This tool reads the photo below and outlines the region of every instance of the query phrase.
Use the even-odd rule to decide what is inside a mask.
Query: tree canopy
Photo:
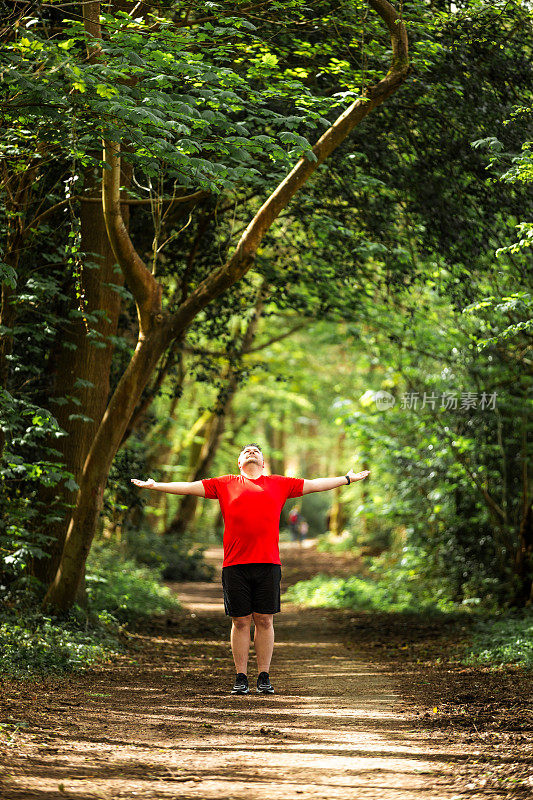
[[[344,530],[351,546],[381,553],[381,565],[412,581],[421,581],[455,602],[487,597],[521,606],[531,598],[533,541],[530,470],[531,336],[531,11],[525,2],[405,2],[394,6],[383,0],[132,4],[13,4],[3,35],[1,226],[3,231],[0,367],[2,582],[6,594],[31,585],[49,607],[66,610],[82,597],[86,560],[94,540],[149,538],[168,555],[220,534],[220,522],[207,506],[175,498],[143,499],[129,482],[136,472],[167,480],[189,480],[234,470],[239,444],[261,438],[273,473],[343,474],[352,464],[371,469],[372,482],[331,498],[309,498],[307,512],[314,535],[325,535],[328,508],[338,537]]]

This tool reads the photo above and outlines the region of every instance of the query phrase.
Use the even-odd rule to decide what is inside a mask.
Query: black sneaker
[[[257,680],[257,692],[265,694],[274,694],[274,689],[270,682],[269,673],[265,672],[261,672]]]
[[[243,673],[237,673],[235,681],[232,691],[231,689],[231,694],[236,694],[243,695],[249,693],[249,688],[247,676]]]

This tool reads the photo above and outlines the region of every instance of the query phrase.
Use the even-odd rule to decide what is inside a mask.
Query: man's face
[[[252,445],[245,448],[240,454],[238,461],[238,465],[241,470],[244,465],[251,463],[256,463],[259,467],[263,466],[264,462],[263,454],[260,449]]]

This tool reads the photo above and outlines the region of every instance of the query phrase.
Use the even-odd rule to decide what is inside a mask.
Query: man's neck
[[[259,465],[251,464],[244,467],[246,468],[241,468],[241,475],[247,478],[254,480],[261,476],[263,473],[263,468],[258,466]]]

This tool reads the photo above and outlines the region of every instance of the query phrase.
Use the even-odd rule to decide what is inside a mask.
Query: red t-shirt
[[[225,524],[223,541],[224,555],[223,566],[251,563],[269,563],[280,564],[279,547],[279,522],[282,507],[288,498],[302,496],[304,480],[277,475],[262,475],[256,479],[250,479],[240,475],[226,475],[202,480],[206,498],[219,500]]]

